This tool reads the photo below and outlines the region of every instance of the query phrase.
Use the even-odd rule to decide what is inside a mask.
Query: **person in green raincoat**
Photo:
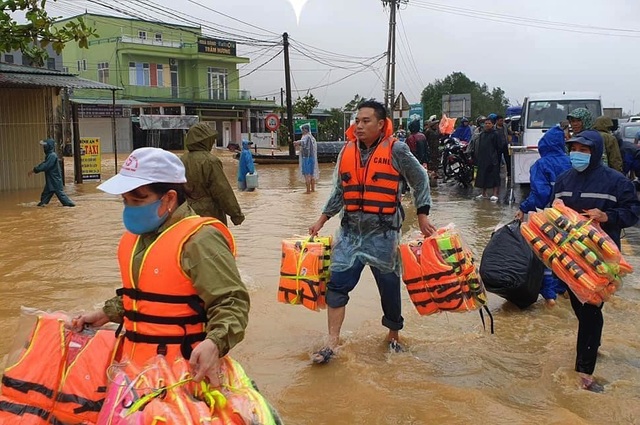
[[[27,175],[31,176],[36,173],[44,172],[45,178],[45,186],[41,195],[40,201],[37,205],[42,208],[47,205],[55,194],[63,206],[74,207],[75,203],[64,193],[62,175],[57,156],[55,152],[55,141],[52,139],[47,139],[39,142],[42,146],[44,151],[45,157],[44,161],[39,164],[29,171]]]
[[[186,137],[186,147],[187,151],[181,158],[186,170],[188,193],[188,201],[191,208],[200,216],[213,217],[227,225],[227,216],[229,216],[234,225],[240,225],[245,219],[231,186],[224,173],[221,160],[211,153],[217,133],[207,123],[198,123],[190,128]]]

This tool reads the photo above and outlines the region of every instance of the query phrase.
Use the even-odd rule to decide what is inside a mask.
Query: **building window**
[[[5,54],[4,57],[4,62],[8,63],[9,64],[13,64],[14,62],[14,56],[11,54]]]
[[[208,67],[208,78],[209,98],[213,100],[226,100],[228,87],[227,86],[227,69],[222,68],[218,68]]]
[[[155,33],[155,41],[160,42],[162,42],[162,34],[160,33]]]
[[[63,66],[62,71],[64,73],[69,73],[69,67]]]
[[[129,85],[137,85],[137,80],[136,63],[134,62],[129,62]]]
[[[77,70],[79,73],[82,69],[81,68],[82,65],[80,60],[78,60],[77,63]]]
[[[82,61],[82,65],[83,71],[87,71],[87,60],[83,59]]]
[[[98,81],[102,83],[108,83],[109,77],[109,63],[107,62],[101,62],[103,63],[98,63],[97,68],[98,66]]]
[[[31,60],[25,55],[23,53],[22,58],[22,62],[21,60],[22,65],[29,66],[33,65],[32,64]]]
[[[55,58],[47,58],[47,69],[55,70],[56,68],[56,62]]]
[[[143,65],[142,63],[143,73],[143,80],[141,85],[146,86],[150,86],[150,67],[148,63],[144,63]]]
[[[139,31],[138,33],[138,37],[142,40],[146,40],[147,36],[146,31]]]
[[[163,66],[162,64],[158,64],[156,65],[157,69],[157,86],[159,87],[163,87],[164,85],[164,81],[163,76],[164,78],[164,71]]]

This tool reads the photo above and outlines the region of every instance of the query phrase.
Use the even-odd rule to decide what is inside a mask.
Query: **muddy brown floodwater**
[[[496,334],[484,330],[478,313],[418,316],[403,288],[406,353],[390,355],[385,348],[378,293],[370,271],[365,273],[350,302],[343,330],[344,341],[335,360],[325,366],[310,366],[309,355],[324,342],[327,313],[276,303],[282,238],[304,233],[317,217],[330,192],[332,165],[321,165],[321,177],[316,194],[304,195],[304,183],[298,181],[296,166],[259,165],[260,189],[252,193],[236,193],[247,219],[241,226],[231,227],[238,244],[238,266],[252,296],[252,307],[246,339],[232,352],[289,424],[640,424],[640,280],[637,273],[626,278],[622,290],[604,307],[605,327],[595,376],[606,382],[604,395],[579,390],[573,369],[577,323],[567,299],[560,298],[555,309],[546,308],[541,301],[524,312],[490,293],[489,306],[495,318]],[[62,208],[55,198],[47,208],[36,208],[39,190],[0,193],[1,278],[0,331],[5,337],[0,354],[7,354],[22,306],[73,312],[99,307],[120,286],[115,247],[123,230],[120,199],[96,191],[97,182],[66,186],[77,208]],[[496,224],[508,222],[516,210],[506,205],[473,200],[471,191],[441,184],[433,193],[432,219],[439,227],[454,222],[479,258]],[[622,249],[630,263],[639,270],[640,229],[634,228],[627,230]],[[407,216],[402,232],[408,233],[417,229],[415,209],[405,200]],[[235,188],[236,162],[225,152],[221,154],[229,179]],[[113,174],[113,159],[103,159],[105,178]],[[336,218],[326,224],[323,234],[333,233],[339,224]],[[68,177],[72,169],[67,158]]]

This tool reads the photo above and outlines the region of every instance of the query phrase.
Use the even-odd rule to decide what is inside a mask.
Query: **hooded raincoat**
[[[317,143],[315,138],[309,132],[308,134],[303,135],[300,141],[299,162],[299,167],[298,176],[301,181],[306,181],[304,176],[308,175],[312,176],[315,180],[319,180],[319,168],[317,156]]]
[[[610,130],[613,126],[613,122],[610,117],[600,116],[595,120],[592,128],[600,133],[604,142],[604,151],[603,160],[605,164],[614,169],[621,172],[623,171],[623,167],[621,154],[617,140],[614,135],[610,133]]]
[[[237,178],[239,185],[242,189],[246,188],[246,174],[253,174],[255,170],[253,159],[253,157],[249,149],[249,142],[246,140],[242,140],[242,150],[239,158],[238,173]]]
[[[536,161],[532,166],[530,170],[530,191],[529,195],[520,205],[520,210],[524,213],[526,213],[547,207],[553,199],[553,190],[557,177],[567,170],[571,169],[571,164],[569,157],[565,151],[565,141],[563,129],[556,125],[547,131],[538,144],[538,148],[541,158]]]
[[[606,213],[609,220],[601,224],[602,229],[620,246],[621,229],[632,226],[638,222],[638,217],[635,212],[640,205],[633,183],[621,173],[603,165],[601,160],[603,149],[602,136],[595,130],[582,131],[578,136],[586,135],[590,138],[585,140],[584,144],[590,147],[591,151],[590,163],[586,170],[579,172],[573,168],[559,176],[554,187],[556,199],[560,199],[569,207],[579,212],[590,209],[597,208]]]
[[[187,186],[191,192],[188,199],[189,204],[198,215],[216,218],[226,225],[228,215],[236,226],[241,224],[245,218],[238,203],[232,188],[224,173],[221,160],[210,152],[215,141],[216,132],[206,123],[198,123],[189,130],[186,137],[186,147],[188,151],[181,158],[186,170]]]
[[[33,168],[34,173],[44,172],[45,178],[45,186],[41,195],[39,206],[43,206],[49,203],[54,194],[55,194],[64,206],[76,206],[65,193],[63,189],[63,180],[58,158],[55,152],[55,141],[51,139],[47,139],[41,142],[45,156],[45,160]]]
[[[457,138],[462,141],[469,142],[471,141],[472,135],[471,127],[468,125],[468,121],[466,121],[466,125],[463,123],[454,131],[451,137]]]
[[[621,229],[632,226],[638,222],[637,210],[640,205],[634,185],[624,175],[602,164],[603,144],[602,136],[596,130],[587,130],[576,135],[582,138],[582,144],[592,149],[589,165],[584,171],[580,172],[572,168],[559,176],[555,186],[555,198],[560,199],[569,207],[579,212],[596,208],[607,214],[607,221],[601,224],[602,229],[620,246]],[[575,370],[581,373],[592,375],[595,369],[601,339],[603,324],[602,305],[582,304],[573,293],[569,291],[572,307],[579,321]]]

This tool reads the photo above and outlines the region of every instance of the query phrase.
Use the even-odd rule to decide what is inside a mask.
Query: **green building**
[[[68,43],[63,52],[64,71],[76,73],[84,78],[122,87],[122,91],[117,94],[117,140],[119,152],[126,152],[142,146],[159,146],[172,149],[181,148],[183,130],[179,128],[167,128],[167,123],[181,122],[175,119],[162,120],[162,116],[171,115],[198,116],[200,121],[206,121],[218,131],[217,147],[241,142],[242,134],[264,130],[262,116],[276,106],[275,99],[254,100],[248,91],[241,89],[239,65],[249,63],[249,59],[237,56],[236,42],[202,36],[202,28],[87,13],[60,21],[55,25],[64,25],[67,21],[82,18],[86,24],[96,29],[99,38],[90,39],[88,50],[79,48],[76,43]],[[106,93],[83,90],[73,92],[70,99],[80,105],[81,137],[99,137],[111,141],[111,99],[104,97]],[[141,128],[140,115],[158,115],[158,128],[149,128],[147,116]],[[103,143],[103,153],[112,151],[108,143]]]

